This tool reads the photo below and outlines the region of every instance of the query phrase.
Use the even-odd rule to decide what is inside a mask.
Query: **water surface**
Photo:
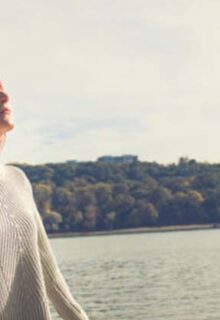
[[[87,237],[50,239],[51,244],[55,253],[61,270],[67,280],[72,293],[87,312],[91,320],[149,320],[209,320],[220,319],[220,230],[198,230],[196,231],[184,231],[161,233],[155,233],[116,235],[110,235]],[[54,320],[60,319],[51,305],[52,314]]]

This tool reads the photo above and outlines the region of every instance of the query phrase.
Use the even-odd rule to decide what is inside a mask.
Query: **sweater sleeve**
[[[26,174],[22,170],[24,178],[29,189],[33,211],[35,219],[37,225],[38,239],[38,243],[42,267],[45,281],[46,289],[48,296],[55,308],[58,314],[65,320],[89,320],[89,319],[85,311],[72,295],[66,281],[59,268],[57,260],[54,254],[50,243],[45,229],[39,212],[34,198],[32,186]]]
[[[45,280],[46,288],[49,299],[50,299],[59,315],[65,320],[89,320],[85,312],[79,304],[75,299],[71,293],[67,284],[60,270],[55,256],[53,252],[50,244],[43,224],[38,210],[34,202],[35,217],[38,229],[38,239],[41,261],[43,269]]]

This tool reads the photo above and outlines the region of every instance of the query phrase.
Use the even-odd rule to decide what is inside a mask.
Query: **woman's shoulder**
[[[30,192],[30,190],[32,195],[32,186],[30,181],[24,170],[17,166],[16,165],[6,164],[5,167],[5,172],[7,176],[10,183],[16,184],[20,187],[19,188],[23,187],[24,188]]]
[[[23,176],[26,175],[24,171],[19,167],[15,165],[7,164],[3,165],[4,168],[5,166],[5,170],[11,173],[13,173],[17,175]]]
[[[15,180],[15,178],[21,180],[19,181],[27,182],[25,183],[29,182],[29,180],[26,174],[23,169],[22,169],[19,167],[15,165],[7,164],[5,164],[4,167],[5,174],[10,176],[12,179],[12,176]]]

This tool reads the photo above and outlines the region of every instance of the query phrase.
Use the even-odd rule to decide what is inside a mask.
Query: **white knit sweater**
[[[11,165],[0,165],[0,320],[51,320],[48,297],[63,320],[89,320],[84,310],[72,295],[67,284],[60,270],[48,238],[35,201],[31,184],[24,171],[18,167]]]

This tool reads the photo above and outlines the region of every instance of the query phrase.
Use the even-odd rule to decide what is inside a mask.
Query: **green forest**
[[[12,163],[23,170],[31,181],[35,199],[46,229],[48,233],[61,232],[70,232],[93,231],[143,227],[216,223],[220,223],[220,164],[213,164],[206,162],[200,162],[183,156],[178,162],[164,165],[156,162],[134,161],[130,163],[109,163],[101,161],[50,163],[39,165],[32,165],[24,163]]]

